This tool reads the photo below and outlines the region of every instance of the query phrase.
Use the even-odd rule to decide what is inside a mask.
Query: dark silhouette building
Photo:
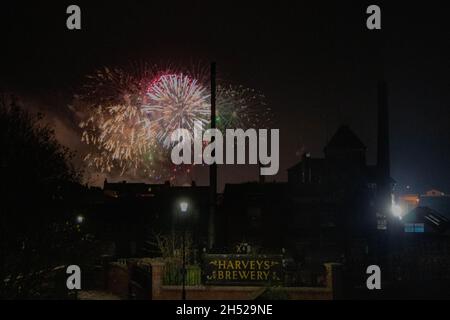
[[[392,191],[394,183],[390,176],[388,107],[387,102],[387,88],[384,82],[378,84],[378,153],[376,165],[368,165],[366,161],[366,146],[348,126],[344,125],[339,128],[324,148],[324,158],[316,158],[307,153],[303,155],[301,161],[288,170],[288,183],[248,183],[233,185],[227,184],[223,197],[223,204],[220,210],[223,246],[231,247],[241,241],[254,241],[253,245],[268,248],[275,247],[284,248],[299,260],[331,261],[368,260],[380,259],[387,252],[387,236],[388,224],[392,202]]]
[[[273,250],[285,248],[299,259],[313,259],[327,261],[337,261],[351,255],[355,250],[365,254],[371,249],[371,236],[386,230],[386,218],[377,212],[378,199],[377,188],[379,179],[377,167],[366,164],[366,147],[348,126],[341,126],[324,148],[324,158],[314,158],[305,153],[300,162],[288,170],[288,183],[260,183],[227,184],[223,196],[223,202],[220,208],[221,217],[222,241],[224,246],[232,247],[241,242],[250,242],[253,246]]]
[[[163,184],[130,183],[123,182],[112,183],[105,180],[102,195],[91,207],[90,219],[95,226],[93,228],[100,239],[110,241],[114,247],[114,255],[121,257],[152,256],[158,253],[156,248],[152,245],[155,234],[168,234],[179,231],[185,228],[194,235],[195,242],[200,246],[206,247],[207,239],[209,200],[209,188],[193,184],[189,186],[173,186],[167,182]],[[188,201],[188,212],[182,216],[180,208],[180,201]]]

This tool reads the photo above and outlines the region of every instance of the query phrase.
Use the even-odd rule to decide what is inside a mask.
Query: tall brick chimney
[[[389,126],[388,97],[388,90],[387,85],[385,81],[382,80],[378,82],[378,108],[377,112],[378,116],[377,123],[377,165],[379,170],[379,174],[386,178],[390,178],[390,162],[389,139]]]

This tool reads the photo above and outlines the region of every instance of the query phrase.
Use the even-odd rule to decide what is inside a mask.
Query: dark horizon
[[[0,85],[2,91],[17,95],[25,107],[42,111],[55,130],[60,142],[81,154],[83,149],[74,115],[68,107],[86,75],[101,67],[125,66],[132,61],[184,64],[217,62],[218,73],[235,82],[264,92],[274,115],[273,128],[280,128],[280,170],[278,175],[267,180],[286,181],[286,169],[297,163],[304,151],[320,158],[326,142],[341,124],[348,124],[366,145],[368,162],[375,165],[376,153],[376,91],[380,68],[384,70],[384,76],[389,88],[391,174],[402,189],[409,184],[412,192],[422,192],[433,187],[445,192],[450,192],[450,149],[449,145],[450,129],[447,124],[449,116],[449,95],[447,78],[449,49],[445,36],[448,32],[444,10],[436,3],[425,6],[382,3],[382,32],[366,30],[365,24],[367,3],[349,4],[279,4],[275,6],[234,3],[226,6],[201,2],[173,6],[160,4],[143,4],[131,1],[124,4],[81,4],[83,25],[81,31],[70,31],[65,28],[65,9],[69,3],[47,4],[7,4],[2,11],[1,26],[3,42]],[[219,166],[219,183],[257,181],[258,166]],[[207,170],[201,170],[195,178],[199,184],[208,184]],[[104,177],[98,177],[97,182],[101,183]]]

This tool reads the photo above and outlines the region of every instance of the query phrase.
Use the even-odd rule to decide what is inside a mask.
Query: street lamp
[[[393,204],[391,208],[392,214],[396,217],[400,219],[401,219],[403,212],[403,210],[401,206],[397,204]]]
[[[76,218],[76,222],[79,224],[83,223],[84,219],[85,218],[81,215],[78,215]]]
[[[188,208],[188,202],[184,201],[181,201],[180,204],[180,209],[182,213],[186,213]]]
[[[186,300],[185,279],[186,281],[186,269],[185,248],[186,228],[186,221],[182,221],[183,225],[182,246],[182,300]],[[181,213],[185,216],[187,212],[189,204],[185,201],[181,201],[179,204]]]

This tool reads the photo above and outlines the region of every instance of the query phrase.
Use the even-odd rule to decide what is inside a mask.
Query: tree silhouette
[[[1,197],[0,212],[1,216],[0,225],[1,249],[0,296],[8,298],[33,296],[32,288],[43,279],[36,274],[43,270],[65,262],[65,256],[75,253],[71,249],[83,236],[76,224],[71,222],[70,200],[81,187],[79,183],[81,174],[71,164],[72,153],[66,148],[59,144],[52,129],[42,121],[43,115],[33,115],[17,105],[15,100],[2,95],[0,101],[0,187]],[[17,279],[21,279],[20,284],[15,283]]]

